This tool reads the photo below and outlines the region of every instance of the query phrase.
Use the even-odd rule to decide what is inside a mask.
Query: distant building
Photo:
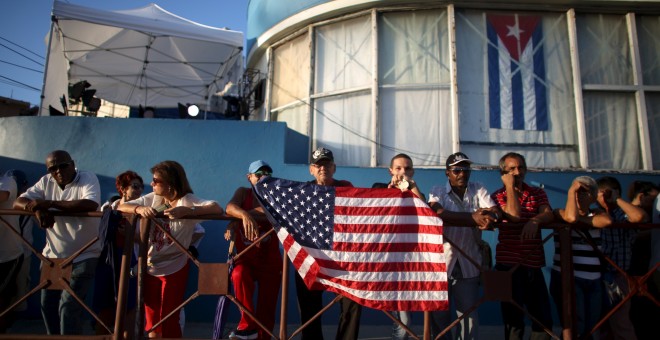
[[[30,103],[9,98],[4,97],[0,97],[0,117],[18,116],[25,115],[35,115],[37,112],[31,112],[30,107]]]
[[[310,148],[325,146],[337,151],[337,161],[341,166],[385,166],[393,155],[403,151],[413,156],[416,166],[441,166],[448,155],[461,149],[483,165],[496,165],[500,156],[509,151],[517,151],[526,157],[530,167],[549,169],[660,170],[660,39],[660,1],[435,1],[361,0],[349,1],[305,0],[290,2],[275,0],[251,0],[248,7],[247,68],[258,71],[266,82],[263,93],[263,103],[253,116],[259,120],[286,122],[289,127],[310,138]]]

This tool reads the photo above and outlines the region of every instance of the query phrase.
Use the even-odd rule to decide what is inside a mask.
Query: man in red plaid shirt
[[[552,321],[548,291],[541,268],[545,265],[545,260],[541,235],[540,224],[552,222],[553,214],[546,193],[540,188],[528,186],[524,181],[527,169],[525,160],[523,156],[512,152],[505,155],[501,158],[499,164],[501,172],[501,177],[504,187],[496,191],[491,196],[501,208],[504,214],[504,220],[508,222],[524,222],[524,225],[514,226],[507,225],[500,227],[496,252],[496,269],[500,271],[512,271],[512,296],[515,303],[526,308],[529,313],[546,327],[552,330]],[[501,306],[505,330],[505,339],[522,339],[524,334],[524,313],[512,304],[507,302],[502,302]],[[541,339],[550,338],[537,323],[532,323],[532,339]]]

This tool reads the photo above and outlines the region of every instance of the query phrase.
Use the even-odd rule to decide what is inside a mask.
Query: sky
[[[2,2],[2,18],[0,22],[0,96],[28,102],[33,106],[39,106],[47,51],[47,36],[51,25],[52,0],[10,0]],[[139,8],[154,2],[162,8],[174,14],[205,25],[217,27],[226,27],[232,30],[246,32],[247,25],[246,21],[248,0],[86,0],[61,0],[64,2],[104,10],[121,10]]]

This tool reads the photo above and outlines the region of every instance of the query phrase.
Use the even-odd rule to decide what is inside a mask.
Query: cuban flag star
[[[490,123],[490,127],[496,129],[531,130],[548,131],[548,115],[546,91],[546,76],[543,47],[543,34],[541,16],[510,14],[512,15],[488,14],[486,18],[487,26],[488,49],[487,53]]]

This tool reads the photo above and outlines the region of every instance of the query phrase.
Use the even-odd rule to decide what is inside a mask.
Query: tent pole
[[[51,20],[51,25],[49,37],[49,41],[47,51],[45,67],[44,75],[43,79],[42,90],[40,96],[39,112],[39,116],[44,116],[47,114],[42,114],[45,96],[45,91],[47,82],[49,63],[51,48],[53,37],[55,24],[56,20],[54,15]]]

